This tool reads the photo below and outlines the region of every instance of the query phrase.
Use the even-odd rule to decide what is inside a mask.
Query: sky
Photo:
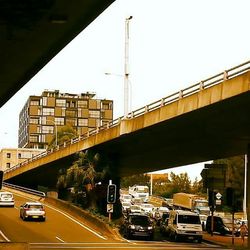
[[[201,81],[202,80],[249,60],[250,45],[249,16],[250,0],[139,0],[117,0],[99,16],[54,58],[0,109],[0,116],[5,118],[0,123],[0,133],[1,137],[0,148],[17,147],[18,129],[18,117],[21,110],[30,95],[41,95],[43,90],[60,90],[60,92],[74,93],[95,92],[97,98],[106,98],[114,101],[114,119],[123,115],[123,108],[124,80],[125,20],[128,16],[133,16],[129,24],[129,48],[130,110],[135,110]],[[170,170],[176,173],[187,172],[191,179],[200,178],[200,173],[205,163],[200,163],[191,166],[175,168]],[[106,75],[107,71],[110,75]]]

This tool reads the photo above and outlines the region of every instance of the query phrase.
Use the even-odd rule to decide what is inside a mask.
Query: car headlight
[[[135,229],[135,225],[130,225],[130,229]]]
[[[153,228],[154,227],[150,226],[149,225],[148,230],[152,230]]]

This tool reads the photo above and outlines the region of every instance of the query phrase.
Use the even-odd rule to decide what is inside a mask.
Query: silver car
[[[22,220],[33,219],[41,219],[39,220],[45,221],[46,217],[46,213],[43,204],[42,204],[38,202],[27,202],[20,206],[20,218],[24,219]]]

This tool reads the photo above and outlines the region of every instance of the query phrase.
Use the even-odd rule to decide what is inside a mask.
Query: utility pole
[[[125,19],[125,57],[124,74],[124,117],[126,118],[128,115],[129,97],[129,22],[132,18],[132,16],[129,16],[129,17]]]

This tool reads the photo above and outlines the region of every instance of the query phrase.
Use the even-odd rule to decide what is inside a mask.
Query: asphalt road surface
[[[137,250],[146,249],[179,249],[183,250],[188,249],[228,249],[208,243],[203,243],[199,244],[195,243],[178,243],[166,241],[153,241],[137,240],[131,241],[121,238],[114,239],[105,237],[101,231],[94,230],[76,219],[72,216],[62,211],[50,206],[45,206],[46,212],[46,222],[36,221],[23,221],[19,216],[19,209],[20,205],[29,200],[23,196],[19,196],[15,195],[15,207],[0,207],[0,250],[4,243],[5,242],[29,242],[29,249],[43,250],[46,249],[68,250],[73,249],[117,249],[122,250],[133,249]]]

